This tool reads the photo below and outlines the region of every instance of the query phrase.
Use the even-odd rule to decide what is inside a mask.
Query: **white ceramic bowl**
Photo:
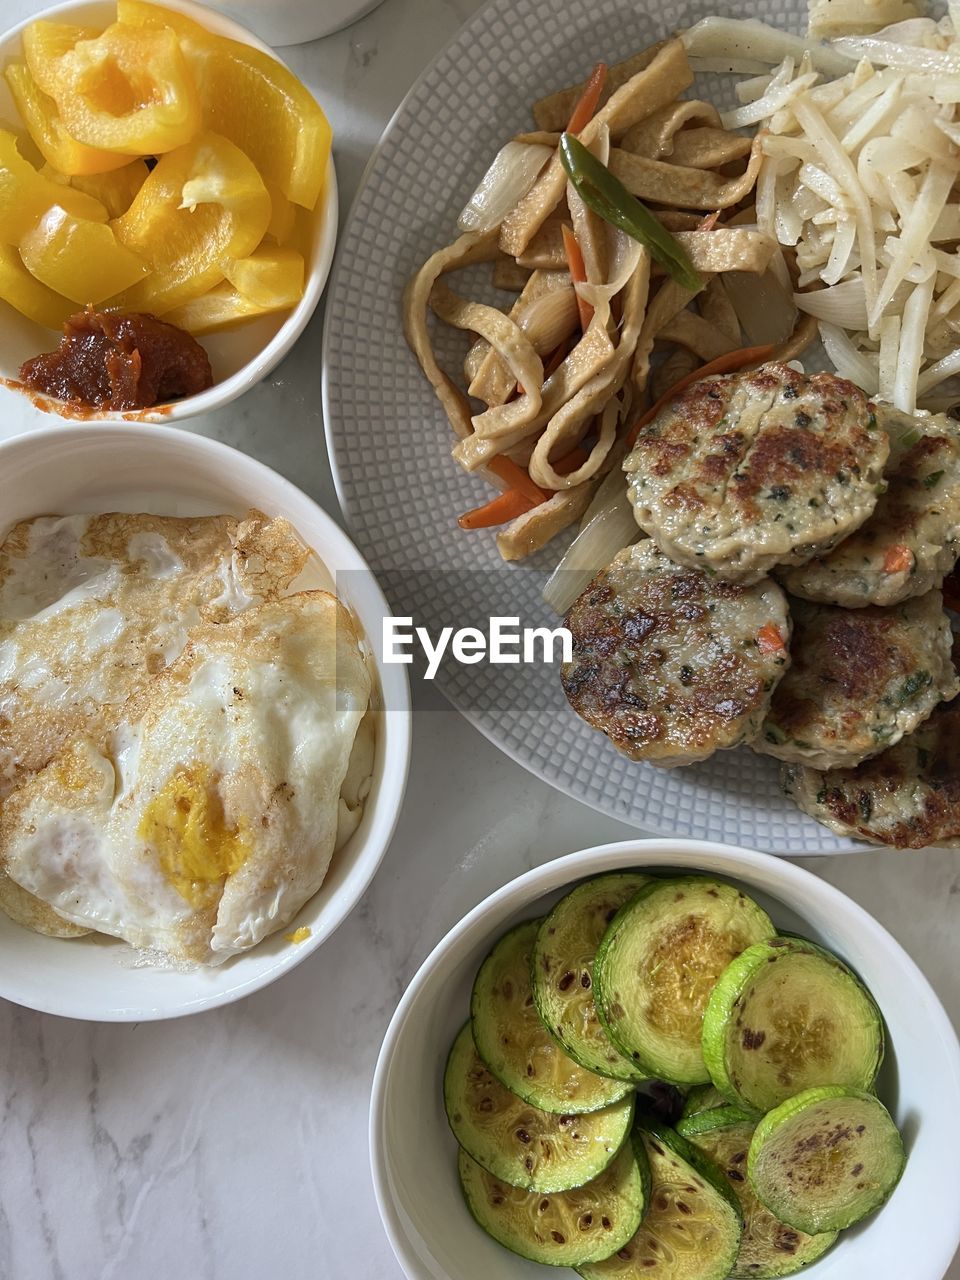
[[[262,317],[225,332],[205,335],[200,340],[211,360],[215,384],[201,394],[127,414],[109,412],[85,414],[83,421],[115,421],[121,418],[147,422],[175,422],[225,406],[267,376],[291,349],[316,309],[329,274],[336,241],[338,221],[338,194],[335,167],[331,156],[320,200],[314,214],[303,296],[294,309]],[[0,376],[15,379],[24,360],[56,346],[59,336],[29,320],[0,299]],[[0,37],[0,66],[22,54],[22,28],[38,18],[101,28],[116,19],[116,0],[72,0],[38,12]],[[187,0],[158,0],[166,7],[181,11],[217,35],[225,36],[277,57],[270,48],[242,26],[223,14]],[[0,76],[0,126],[22,128],[5,80]],[[56,413],[62,408],[59,400],[30,396],[40,408]]]
[[[860,1226],[843,1234],[835,1248],[803,1273],[812,1280],[892,1279],[941,1280],[960,1241],[957,1188],[960,1183],[960,1046],[943,1009],[922,973],[889,933],[845,895],[805,870],[770,856],[718,844],[657,839],[612,844],[573,854],[528,872],[488,897],[447,934],[426,960],[404,994],[385,1037],[374,1080],[370,1121],[371,1160],[379,1210],[395,1252],[409,1280],[543,1280],[550,1272],[503,1250],[474,1224],[462,1199],[456,1173],[455,1145],[442,1106],[442,1073],[449,1046],[468,1014],[470,989],[477,969],[494,942],[512,923],[543,914],[573,883],[586,876],[626,867],[697,869],[737,881],[768,910],[779,927],[800,932],[837,951],[862,975],[883,1010],[889,1033],[888,1052],[877,1090],[904,1133],[909,1157],[904,1176],[887,1205]]]
[[[387,605],[365,562],[331,517],[292,484],[262,464],[223,444],[179,430],[152,426],[103,424],[68,433],[56,426],[0,444],[0,536],[17,520],[35,515],[122,510],[174,515],[242,514],[252,506],[289,519],[322,563],[306,570],[296,586],[332,588],[353,611],[367,637],[378,637]],[[122,943],[97,935],[66,941],[39,936],[13,923],[0,912],[0,996],[39,1010],[78,1018],[115,1021],[140,1021],[178,1016],[229,1003],[272,982],[314,952],[346,918],[368,886],[388,847],[402,803],[410,752],[411,718],[406,668],[379,664],[377,643],[367,645],[378,676],[381,702],[373,783],[360,827],[335,858],[320,891],[304,906],[289,928],[309,927],[311,937],[297,945],[284,940],[287,929],[220,967],[185,973],[131,967],[132,952]]]
[[[360,19],[373,10],[383,0],[323,0],[322,5],[315,0],[215,0],[214,7],[227,9],[241,17],[260,37],[272,45],[291,45],[310,41],[327,36]]]

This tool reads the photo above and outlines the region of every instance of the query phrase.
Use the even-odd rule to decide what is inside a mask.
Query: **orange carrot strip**
[[[532,506],[536,505],[552,496],[534,483],[525,470],[506,456],[499,456],[492,459],[487,465],[487,469],[512,490],[516,490],[529,499]]]
[[[627,437],[627,447],[633,446],[641,429],[654,419],[664,406],[689,386],[711,375],[729,373],[753,363],[762,363],[776,348],[771,344],[767,344],[735,350],[724,354],[686,375],[665,392],[631,427]]]
[[[567,133],[579,134],[592,118],[595,112],[606,81],[607,73],[607,65],[600,61],[594,68],[576,105],[567,126]]]
[[[757,638],[758,647],[761,653],[770,654],[784,651],[786,646],[779,628],[773,623],[768,623],[760,628]]]
[[[583,255],[575,236],[567,224],[562,224],[562,233],[564,249],[572,281],[576,284],[586,282],[587,278]],[[586,332],[594,313],[594,308],[577,293],[577,302],[582,332]]]
[[[498,495],[483,505],[460,516],[457,522],[462,529],[469,530],[493,527],[509,522],[528,511],[540,501],[535,502],[517,490],[511,489]]]
[[[909,548],[902,544],[895,544],[886,551],[883,564],[884,572],[891,573],[909,572],[914,566],[914,557]]]
[[[552,465],[554,470],[561,475],[566,475],[582,466],[587,460],[589,455],[583,448],[575,447]]]

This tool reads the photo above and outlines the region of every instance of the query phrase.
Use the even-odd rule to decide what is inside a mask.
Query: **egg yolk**
[[[251,846],[247,825],[243,822],[232,828],[227,826],[222,803],[209,768],[197,765],[179,770],[147,805],[138,827],[138,834],[156,850],[161,868],[167,880],[187,902],[195,906],[203,906],[225,877],[238,870],[249,855]]]

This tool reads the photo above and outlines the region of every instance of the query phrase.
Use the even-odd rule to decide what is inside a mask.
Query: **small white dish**
[[[243,514],[251,507],[289,519],[320,562],[306,570],[297,586],[333,589],[355,615],[366,638],[380,690],[375,764],[371,789],[360,826],[334,860],[321,888],[286,929],[220,967],[184,973],[132,966],[133,952],[121,942],[96,935],[69,941],[45,937],[18,926],[0,912],[0,996],[38,1010],[76,1018],[107,1021],[141,1021],[174,1017],[229,1003],[272,982],[314,952],[346,918],[364,893],[387,850],[401,807],[409,763],[411,731],[410,695],[405,667],[379,663],[377,642],[387,605],[364,560],[331,517],[291,483],[262,464],[221,443],[180,430],[152,426],[100,424],[77,432],[52,427],[0,444],[0,538],[18,520],[41,514],[125,511],[174,515]],[[296,945],[284,936],[303,926],[311,935]]]
[[[917,966],[884,928],[842,892],[790,862],[716,843],[656,839],[610,844],[564,857],[524,874],[494,893],[461,920],[433,950],[406,990],[386,1033],[374,1078],[369,1135],[374,1186],[381,1217],[400,1264],[410,1280],[543,1280],[550,1272],[505,1251],[475,1225],[464,1202],[456,1173],[456,1145],[444,1115],[441,1080],[449,1047],[467,1016],[474,973],[493,944],[512,923],[541,915],[575,882],[600,872],[631,867],[696,869],[738,882],[766,908],[779,928],[803,933],[837,952],[857,970],[874,994],[886,1020],[889,1047],[877,1090],[903,1132],[909,1159],[902,1180],[884,1208],[856,1228],[843,1233],[834,1249],[803,1273],[812,1280],[848,1280],[855,1275],[879,1279],[908,1273],[911,1280],[942,1280],[960,1240],[956,1187],[960,1184],[960,1046],[942,1006]]]
[[[200,340],[210,357],[214,378],[213,386],[197,395],[129,413],[80,411],[51,398],[28,393],[38,408],[84,422],[124,420],[173,423],[223,407],[265,378],[294,346],[317,307],[331,267],[338,229],[338,188],[333,160],[331,155],[322,193],[312,221],[312,236],[306,268],[304,295],[293,309],[258,318],[229,331],[201,336]],[[16,380],[21,363],[38,353],[56,348],[60,334],[33,323],[0,299],[0,377]],[[116,19],[116,0],[71,0],[39,12],[0,36],[0,66],[22,55],[22,29],[37,19],[103,27]],[[160,0],[164,7],[180,11],[214,33],[251,46],[276,57],[270,48],[236,21],[191,0]],[[22,128],[5,80],[0,76],[0,126]]]

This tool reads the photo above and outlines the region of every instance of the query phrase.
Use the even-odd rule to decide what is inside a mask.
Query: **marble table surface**
[[[401,1273],[379,1224],[368,1166],[366,1134],[369,1087],[382,1035],[406,982],[442,934],[482,897],[518,872],[578,848],[633,834],[521,772],[423,685],[415,691],[414,759],[405,808],[385,864],[359,907],[329,943],[280,983],[222,1011],[166,1024],[96,1025],[49,1017],[0,1002],[0,1280],[262,1280],[400,1280]],[[325,104],[334,127],[344,217],[375,140],[418,72],[478,6],[477,0],[390,0],[345,32],[283,53]],[[804,862],[852,896],[888,926],[923,967],[956,1023],[960,1023],[960,854],[941,851],[918,855],[871,851]],[[223,412],[190,421],[193,428],[250,452],[292,478],[333,511],[336,503],[323,444],[317,371],[321,324],[318,314],[293,353],[269,380]],[[46,418],[9,392],[0,392],[0,438],[45,425]],[[37,0],[3,0],[4,25],[40,8]],[[960,1280],[960,1263],[954,1262],[949,1280]]]

